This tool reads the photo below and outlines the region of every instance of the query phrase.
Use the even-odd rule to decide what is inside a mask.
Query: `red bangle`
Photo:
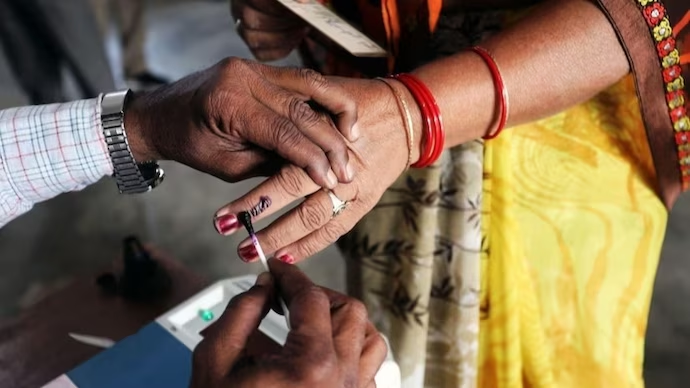
[[[421,142],[422,146],[419,160],[410,167],[416,168],[424,168],[436,162],[440,156],[444,148],[445,138],[445,133],[442,122],[440,110],[430,90],[417,78],[409,74],[399,74],[392,77],[399,81],[409,90],[419,107],[421,112],[423,124],[423,130]]]
[[[435,110],[432,114],[431,118],[434,126],[433,151],[430,160],[429,165],[438,160],[443,151],[445,143],[445,132],[441,120],[440,110],[432,94],[428,89],[418,78],[407,75],[411,78],[408,80],[418,88],[424,92],[424,96],[429,104],[435,108]]]
[[[471,48],[471,50],[480,56],[487,65],[492,75],[497,96],[498,104],[498,123],[496,129],[487,133],[482,139],[488,140],[496,138],[499,135],[506,125],[508,116],[508,92],[502,77],[498,66],[496,62],[488,51],[481,47],[476,46]]]
[[[437,133],[434,108],[423,88],[420,88],[411,76],[405,74],[401,74],[394,77],[399,81],[410,91],[419,107],[423,122],[423,130],[421,142],[422,147],[419,160],[410,167],[416,168],[423,168],[433,164],[433,158],[436,148],[436,141]]]

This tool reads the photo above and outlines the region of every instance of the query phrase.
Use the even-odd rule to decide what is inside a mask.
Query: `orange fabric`
[[[389,47],[392,55],[396,56],[398,52],[398,47],[400,36],[400,25],[401,25],[398,12],[397,1],[395,0],[384,0],[382,4],[381,10]]]
[[[690,11],[688,11],[679,22],[678,22],[674,28],[674,36],[676,36],[677,37],[680,32],[689,24],[690,24]]]
[[[382,2],[382,6],[381,8],[383,21],[386,33],[389,51],[391,55],[389,56],[388,63],[389,71],[393,70],[396,58],[398,54],[400,35],[400,26],[399,15],[397,7],[397,0],[386,0]]]
[[[418,12],[419,8],[417,2],[411,1],[406,3],[400,8],[397,0],[382,0],[381,14],[386,32],[388,45],[391,55],[389,59],[389,71],[393,70],[395,63],[395,59],[398,55],[402,28],[403,23],[409,19],[415,17],[414,13]],[[442,9],[442,0],[425,0],[428,11],[428,20],[429,28],[431,32],[435,31]]]
[[[684,46],[690,46],[690,42],[687,42],[686,39],[690,40],[690,31],[685,29],[690,23],[690,11],[688,11],[678,23],[674,27],[674,37],[678,40],[677,44],[681,54],[680,59],[680,63],[683,65],[690,65],[690,52],[685,53],[683,52],[687,49],[690,51],[690,48]]]
[[[427,3],[429,15],[429,22],[430,32],[434,32],[437,26],[439,18],[441,13],[442,7],[442,0],[427,0]]]

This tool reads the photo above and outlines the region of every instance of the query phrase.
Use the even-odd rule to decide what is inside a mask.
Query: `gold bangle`
[[[376,79],[387,85],[391,90],[396,98],[399,110],[400,110],[404,117],[404,122],[408,151],[408,157],[405,172],[409,169],[412,163],[412,149],[414,142],[413,122],[409,107],[403,95],[385,78],[377,77]]]

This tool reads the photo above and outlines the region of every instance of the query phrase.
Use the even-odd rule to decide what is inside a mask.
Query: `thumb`
[[[203,342],[207,342],[205,349],[209,353],[205,359],[212,360],[213,365],[205,366],[217,371],[229,372],[242,355],[248,338],[257,328],[270,309],[273,292],[273,282],[272,277],[268,272],[260,274],[252,288],[232,299],[219,320],[206,330],[207,336]]]

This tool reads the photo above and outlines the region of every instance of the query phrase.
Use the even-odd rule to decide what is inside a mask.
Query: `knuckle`
[[[227,133],[233,129],[234,125],[241,121],[241,117],[238,113],[236,106],[242,101],[243,97],[237,93],[220,85],[213,88],[207,88],[197,91],[192,98],[191,105],[191,110],[198,120],[197,122],[203,130],[207,130],[216,135]],[[199,152],[200,142],[192,142],[186,146],[193,150]]]
[[[279,117],[274,120],[272,135],[275,146],[287,149],[293,148],[297,146],[302,137],[301,134],[289,119],[283,117]]]
[[[353,119],[356,123],[359,119],[359,113],[358,109],[359,107],[357,103],[353,100],[351,99],[344,99],[343,102],[343,109],[345,112],[349,112],[352,116]]]
[[[305,201],[298,209],[298,217],[301,221],[306,229],[311,230],[319,228],[328,221],[331,212],[321,204],[315,201]]]
[[[356,370],[352,368],[345,368],[343,372],[342,383],[342,387],[347,388],[355,388],[359,387],[359,377]]]
[[[246,26],[246,28],[241,28],[238,32],[240,36],[245,42],[255,56],[260,55],[265,52],[270,53],[267,49],[271,44],[271,39],[266,37],[264,34],[260,34],[253,30],[248,30],[251,26]]]
[[[202,117],[206,118],[209,117],[215,117],[217,114],[219,109],[219,105],[218,101],[219,99],[217,94],[212,92],[213,93],[206,93],[197,97],[198,108],[203,112]],[[208,126],[208,122],[204,123]]]
[[[335,83],[329,83],[329,87],[332,89],[331,92],[338,95],[340,97],[339,102],[339,106],[343,111],[356,113],[358,108],[357,99],[353,94],[345,89],[342,85]]]
[[[372,356],[378,361],[379,365],[384,361],[388,354],[389,350],[388,346],[382,336],[377,332],[368,336],[365,341],[366,341],[365,346],[363,350],[363,356],[365,355]]]
[[[336,223],[330,222],[332,223],[327,223],[318,230],[318,238],[310,239],[300,242],[299,246],[295,247],[295,251],[300,257],[307,258],[316,253],[324,249],[329,245],[339,239],[348,230]],[[318,227],[312,227],[306,226],[306,221],[304,221],[306,228],[315,229]],[[327,217],[330,217],[330,211],[329,209]]]
[[[202,95],[199,106],[204,113],[203,117],[207,126],[214,127],[221,127],[216,124],[226,121],[224,120],[214,120],[214,118],[229,117],[236,117],[237,111],[237,107],[246,97],[238,91],[226,88],[220,87]]]
[[[260,54],[262,49],[266,45],[263,39],[255,33],[244,28],[238,29],[238,33],[247,46],[252,52],[255,56]]]
[[[271,233],[265,233],[260,236],[261,245],[267,255],[270,254],[275,253],[278,249],[282,248],[283,242],[281,237],[279,234]]]
[[[312,369],[307,373],[308,377],[308,381],[314,382],[315,383],[329,380],[333,373],[337,363],[333,356],[326,357],[322,357],[320,362],[316,363]]]
[[[248,66],[247,62],[243,59],[235,57],[228,57],[221,60],[217,65],[221,70],[222,74],[235,74],[239,70],[247,67]]]
[[[255,35],[243,28],[238,31],[240,36],[252,53],[256,55],[262,47],[262,43],[260,39],[258,39]]]
[[[337,155],[340,157],[344,158],[343,162],[347,162],[349,157],[348,152],[348,148],[346,144],[344,139],[339,135],[334,136],[334,141],[329,142],[327,152]]]
[[[341,101],[342,106],[345,111],[354,113],[355,118],[357,118],[358,105],[357,104],[355,99],[350,95],[343,92],[344,97]]]
[[[368,314],[366,306],[360,300],[349,298],[345,307],[347,310],[347,314],[356,324],[361,325],[366,325],[368,322]]]
[[[320,118],[316,112],[305,102],[301,100],[292,97],[289,98],[288,109],[290,119],[294,122],[298,122],[310,127],[318,123]]]
[[[317,241],[313,239],[304,242],[300,248],[300,255],[305,258],[307,258],[318,252],[327,246],[329,242],[321,241]]]
[[[325,177],[330,169],[330,164],[328,159],[326,155],[322,150],[318,149],[318,153],[311,154],[306,166],[305,167],[308,172],[314,176]]]
[[[297,70],[298,72],[298,77],[308,86],[313,89],[326,89],[329,87],[329,83],[326,77],[325,77],[320,73],[312,69],[306,68],[301,68]]]
[[[312,387],[323,386],[324,382],[332,380],[335,370],[337,366],[337,362],[333,354],[330,353],[326,354],[314,354],[307,363],[306,367],[300,368],[296,371],[298,380],[303,384],[299,386],[305,386]]]
[[[275,141],[276,146],[280,145],[282,146],[284,141],[289,143],[289,145],[293,145],[299,136],[297,129],[293,123],[287,117],[278,116],[274,118],[272,127],[273,141]]]
[[[283,168],[279,174],[275,176],[276,184],[281,192],[282,191],[292,198],[296,198],[301,197],[302,177],[292,168]]]
[[[250,29],[260,29],[260,24],[257,18],[256,11],[247,6],[242,9],[241,20],[241,30]]]
[[[383,195],[383,193],[379,194],[370,194],[365,192],[361,188],[357,188],[357,192],[354,198],[358,199],[352,202],[352,211],[360,217],[368,213],[376,206],[380,199]]]
[[[319,286],[312,284],[309,285],[304,287],[295,295],[294,299],[294,303],[299,304],[306,304],[310,305],[319,304],[324,304],[329,305],[328,295]]]
[[[342,235],[346,233],[347,230],[340,224],[336,222],[333,222],[328,224],[321,229],[321,233],[323,237],[327,242],[327,243],[331,243],[337,241]]]
[[[370,342],[370,347],[371,351],[377,353],[375,354],[380,354],[384,355],[388,353],[388,347],[382,336],[377,332],[371,336],[369,340]]]

